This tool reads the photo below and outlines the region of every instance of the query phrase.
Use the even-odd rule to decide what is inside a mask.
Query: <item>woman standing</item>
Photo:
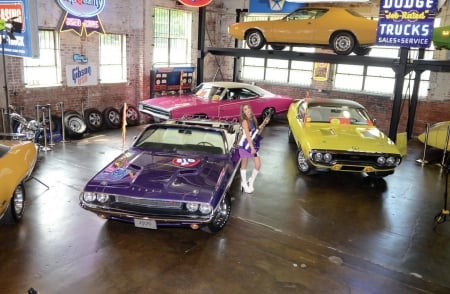
[[[261,167],[261,160],[258,153],[258,148],[255,135],[262,132],[262,131],[269,121],[270,117],[266,117],[263,123],[258,127],[257,120],[249,104],[245,103],[241,105],[240,112],[240,121],[242,132],[242,136],[239,143],[239,153],[241,160],[241,166],[240,170],[241,180],[241,190],[247,193],[253,193],[254,189],[253,185],[257,175]],[[247,167],[249,158],[253,159],[253,169],[251,175],[247,182]]]

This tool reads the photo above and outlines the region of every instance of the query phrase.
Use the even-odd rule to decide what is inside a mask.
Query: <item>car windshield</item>
[[[197,89],[195,93],[196,96],[203,99],[208,100],[220,100],[222,95],[225,93],[225,88],[221,87],[214,86],[207,84],[202,84],[202,86]]]
[[[339,105],[310,105],[308,109],[306,115],[306,122],[319,122],[347,124],[370,125],[372,124],[370,117],[365,109]]]
[[[225,145],[222,133],[216,130],[198,128],[194,128],[183,126],[160,126],[153,128],[149,128],[141,134],[141,135],[134,145],[136,147],[150,151],[173,152],[199,152],[211,154],[225,154]]]

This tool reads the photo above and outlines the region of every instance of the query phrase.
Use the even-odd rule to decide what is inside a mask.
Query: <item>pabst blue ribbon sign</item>
[[[106,0],[56,0],[59,5],[66,11],[66,14],[61,25],[60,30],[61,32],[71,30],[75,31],[77,34],[82,35],[85,30],[87,35],[95,32],[104,33],[104,29],[98,16],[104,9]]]
[[[203,7],[208,5],[213,1],[211,0],[177,0],[181,3],[187,6],[194,7]]]
[[[379,45],[390,46],[427,48],[431,45],[431,41],[433,30],[437,4],[437,0],[381,0],[376,43]]]

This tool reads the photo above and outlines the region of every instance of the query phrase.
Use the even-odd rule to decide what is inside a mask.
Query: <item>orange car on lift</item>
[[[336,54],[343,55],[347,55],[353,52],[358,55],[367,55],[370,51],[370,46],[376,44],[376,34],[378,23],[348,9],[337,7],[305,7],[296,10],[279,20],[254,21],[234,23],[229,26],[228,31],[230,35],[239,40],[245,40],[249,49],[259,49],[268,44],[274,49],[281,50],[287,45],[306,45],[331,48]]]

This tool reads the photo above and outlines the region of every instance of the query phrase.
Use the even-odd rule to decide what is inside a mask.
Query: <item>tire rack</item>
[[[51,109],[52,109],[51,104],[47,104],[43,105],[35,105],[36,111],[36,121],[40,123],[43,127],[44,145],[39,148],[44,151],[51,151],[55,144],[53,136],[53,123]],[[60,102],[56,104],[56,109],[60,111],[61,115],[61,132],[62,138],[61,142],[66,143],[65,137],[64,114],[64,102]],[[49,134],[49,141],[48,143],[47,134]],[[46,119],[46,118],[48,118],[48,124]]]
[[[44,146],[40,146],[40,150],[45,151],[51,151],[53,146],[55,145],[53,141],[53,129],[51,115],[51,107],[50,103],[45,105],[36,105],[36,121],[41,123],[43,128],[44,144]],[[50,135],[50,142],[48,145],[47,138],[47,131],[49,131]],[[46,116],[47,114],[49,124],[47,126],[46,120]]]

